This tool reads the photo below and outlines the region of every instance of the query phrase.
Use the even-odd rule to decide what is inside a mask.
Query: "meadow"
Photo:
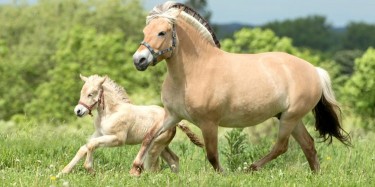
[[[0,186],[109,186],[269,186],[374,186],[375,158],[374,133],[353,128],[351,131],[353,147],[349,148],[335,140],[331,146],[324,143],[319,143],[319,139],[316,139],[316,146],[321,163],[321,171],[318,175],[311,173],[307,162],[297,143],[292,138],[289,144],[289,150],[257,172],[244,172],[243,168],[253,160],[243,160],[243,165],[235,171],[228,170],[228,161],[222,152],[228,145],[224,136],[231,129],[221,129],[219,142],[220,146],[220,159],[226,172],[222,174],[215,173],[206,158],[204,150],[193,145],[179,130],[175,138],[170,145],[172,149],[180,158],[180,170],[178,174],[172,173],[165,163],[162,164],[162,171],[156,173],[146,172],[139,178],[131,177],[128,172],[140,146],[126,146],[119,148],[99,148],[94,155],[94,163],[95,175],[89,174],[83,167],[81,162],[74,168],[72,173],[56,177],[59,172],[72,158],[80,146],[83,145],[93,130],[91,118],[87,117],[68,124],[40,124],[32,122],[26,124],[11,122],[0,122]],[[256,159],[267,153],[276,137],[270,136],[264,136],[259,139],[250,143]],[[200,136],[199,130],[192,125],[188,125]],[[313,129],[309,127],[309,131],[313,133]]]

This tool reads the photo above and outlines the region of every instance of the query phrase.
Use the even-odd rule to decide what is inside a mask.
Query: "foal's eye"
[[[162,31],[163,32],[159,32],[158,35],[160,37],[167,35],[166,34],[166,32]]]
[[[89,96],[87,97],[92,97],[94,95],[91,93],[87,95]]]

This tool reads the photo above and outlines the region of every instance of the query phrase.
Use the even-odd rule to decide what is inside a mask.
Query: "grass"
[[[324,143],[316,143],[317,150],[321,161],[321,174],[311,174],[307,162],[299,146],[292,139],[288,152],[266,165],[261,171],[250,173],[239,171],[229,172],[227,161],[220,151],[220,158],[222,165],[228,170],[223,174],[215,173],[205,157],[204,151],[188,142],[187,138],[179,132],[171,145],[172,150],[180,157],[180,170],[178,174],[172,173],[163,163],[163,171],[156,173],[145,172],[140,178],[133,178],[128,174],[133,160],[140,146],[126,146],[119,148],[99,148],[94,155],[94,168],[97,174],[91,175],[84,170],[81,162],[74,168],[72,173],[56,178],[57,173],[67,164],[92,131],[92,126],[89,118],[81,120],[69,125],[53,125],[19,124],[8,122],[0,122],[0,186],[78,186],[189,186],[312,186],[375,186],[375,147],[374,143],[375,137],[373,132],[363,133],[354,133],[353,138],[354,148],[348,148],[336,141],[330,146]],[[271,136],[262,140],[253,145],[257,156],[266,154],[272,145],[275,138]],[[219,149],[223,150],[226,145],[224,134],[225,130],[222,130],[219,141]],[[243,162],[252,163],[250,159]]]

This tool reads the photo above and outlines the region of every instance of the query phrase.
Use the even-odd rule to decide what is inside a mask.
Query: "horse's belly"
[[[264,115],[252,113],[247,113],[249,114],[243,114],[239,115],[237,114],[233,114],[227,117],[222,118],[219,123],[219,126],[224,127],[231,127],[242,128],[256,125],[265,121],[270,118],[275,116],[276,114],[274,115],[270,114]]]

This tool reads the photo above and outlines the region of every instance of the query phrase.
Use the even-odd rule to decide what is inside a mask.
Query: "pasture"
[[[329,146],[325,143],[321,143],[315,138],[316,146],[321,164],[321,174],[312,174],[305,157],[295,140],[290,141],[288,151],[265,166],[262,170],[251,173],[240,171],[229,171],[226,158],[222,152],[227,145],[224,135],[231,129],[220,129],[219,138],[219,144],[220,158],[226,171],[224,174],[215,173],[212,167],[205,158],[204,150],[192,144],[179,129],[177,135],[170,145],[172,150],[180,157],[180,170],[178,174],[172,173],[164,162],[162,172],[154,173],[144,172],[140,178],[131,177],[128,172],[140,146],[126,146],[118,148],[99,148],[94,154],[94,163],[95,175],[88,174],[82,165],[83,160],[74,168],[72,173],[64,175],[58,178],[56,176],[61,169],[69,162],[79,148],[94,130],[91,117],[87,117],[68,124],[39,124],[31,121],[27,123],[0,122],[0,186],[109,186],[333,186],[375,186],[375,148],[374,144],[375,138],[374,133],[361,131],[354,128],[350,130],[354,147],[348,148],[336,140]],[[254,151],[256,159],[268,152],[276,138],[272,136],[267,136],[250,144]],[[309,123],[308,129],[314,137],[318,136]],[[199,130],[190,125],[197,134],[201,135]],[[244,160],[244,163],[250,163],[254,160]]]

